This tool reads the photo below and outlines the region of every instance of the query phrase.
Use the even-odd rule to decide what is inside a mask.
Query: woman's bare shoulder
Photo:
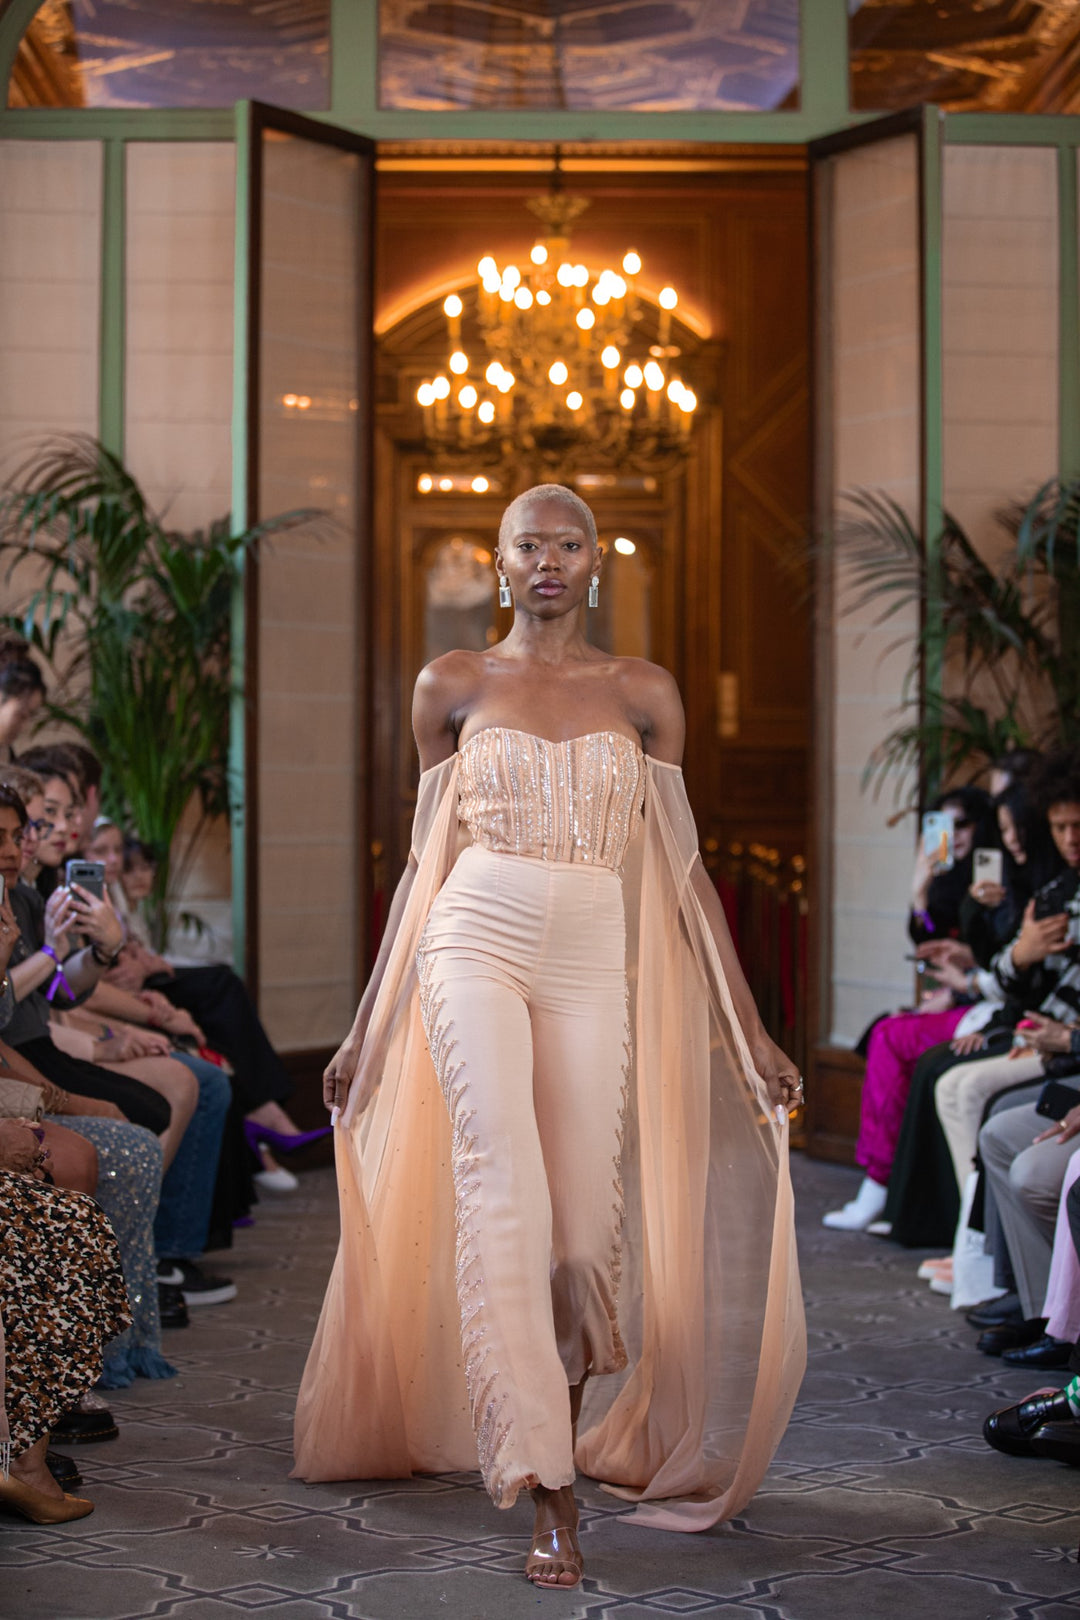
[[[418,675],[413,694],[412,721],[422,769],[438,764],[454,752],[461,721],[481,680],[483,655],[465,650],[455,650],[442,655],[425,666]]]
[[[613,660],[618,679],[627,698],[651,711],[655,709],[663,710],[675,705],[681,713],[682,704],[678,686],[673,675],[664,667],[640,657],[619,657]]]
[[[672,764],[681,764],[685,732],[685,721],[681,695],[675,678],[667,669],[646,659],[625,657],[615,660],[627,710],[641,735],[644,749],[651,756]]]
[[[430,694],[446,692],[476,681],[480,675],[485,654],[458,648],[441,655],[424,666],[417,677],[415,689],[417,693]]]

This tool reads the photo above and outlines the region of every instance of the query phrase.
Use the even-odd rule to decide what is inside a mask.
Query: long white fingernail
[[[783,1105],[776,1105],[774,1110],[778,1123],[783,1125],[787,1117],[787,1112]]]
[[[332,1128],[336,1126],[339,1120],[341,1111],[339,1106],[335,1105],[331,1110],[330,1119],[330,1123]]]

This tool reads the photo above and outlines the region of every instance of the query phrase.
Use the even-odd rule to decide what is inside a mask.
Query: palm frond
[[[0,548],[9,585],[28,579],[24,597],[6,616],[48,661],[57,678],[47,716],[78,730],[103,763],[103,805],[121,824],[133,827],[159,854],[158,873],[150,910],[157,945],[163,946],[183,873],[202,829],[229,808],[228,735],[232,688],[230,633],[234,597],[248,555],[278,534],[301,527],[318,541],[338,525],[317,508],[296,509],[234,534],[228,515],[190,535],[166,529],[119,458],[89,437],[68,436],[48,440],[14,470],[0,496]],[[193,803],[199,806],[195,836],[184,851],[177,850],[177,830]]]

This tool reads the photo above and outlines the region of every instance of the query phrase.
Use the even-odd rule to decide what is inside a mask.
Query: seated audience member
[[[67,1091],[116,1103],[127,1118],[159,1135],[169,1127],[171,1111],[167,1100],[147,1084],[62,1053],[50,1037],[51,1008],[71,1007],[94,987],[123,944],[122,928],[110,905],[83,891],[56,890],[47,903],[20,878],[23,836],[38,827],[37,846],[40,850],[41,815],[30,816],[16,790],[1,779],[15,767],[0,768],[0,872],[4,877],[20,936],[8,970],[16,1005],[4,1036],[40,1073]],[[77,926],[91,943],[72,952],[67,932]],[[31,799],[35,813],[42,801]]]
[[[28,749],[18,760],[19,766],[40,778],[45,793],[41,819],[48,824],[39,841],[37,870],[31,880],[42,898],[47,900],[65,880],[65,863],[77,853],[83,824],[83,810],[80,778],[75,757],[65,745],[55,744]]]
[[[1070,910],[1080,902],[1080,752],[1071,751],[1047,757],[1031,775],[1031,792],[1036,808],[1044,812],[1061,865],[1060,873],[1042,886],[1025,908],[1021,926],[1014,939],[994,956],[993,968],[1003,992],[1016,1009],[1034,1008],[1051,1023],[1073,1023],[1080,1015],[1080,946],[1076,943],[1078,918]],[[951,1152],[958,1185],[962,1185],[970,1170],[985,1105],[997,1093],[1041,1076],[1045,1060],[1035,1037],[1022,1049],[1002,1055],[984,1055],[947,1069],[936,1084],[935,1106]]]
[[[147,944],[140,916],[141,903],[149,894],[155,871],[150,852],[139,846],[145,870],[145,884],[142,871],[129,882],[125,869],[131,841],[125,842],[113,821],[99,816],[87,853],[104,865],[108,890],[128,932],[128,942],[115,980],[140,984],[146,971],[160,967],[170,973],[184,974],[187,970],[179,968],[152,952]],[[300,1185],[291,1172],[276,1164],[265,1141],[259,1139],[263,1120],[244,1120],[243,1102],[238,1093],[234,1113],[227,1128],[218,1205],[221,1221],[230,1222],[245,1215],[253,1199],[252,1173],[248,1161],[261,1165],[253,1181],[270,1192],[291,1192]],[[193,1033],[202,1047],[207,1039],[189,1012],[155,990],[127,990],[112,980],[96,990],[91,1003],[114,1020],[118,1017],[151,1019],[158,1026],[180,1034]],[[285,1146],[302,1146],[325,1132],[299,1133]],[[229,970],[222,970],[227,985],[239,984]],[[274,1123],[289,1122],[284,1112]],[[215,1230],[220,1238],[221,1226],[215,1221]],[[258,1152],[258,1160],[251,1160],[252,1152]]]
[[[96,755],[87,747],[80,743],[68,741],[63,745],[78,774],[79,797],[81,802],[79,835],[76,850],[84,853],[92,836],[94,826],[101,813],[101,796],[102,766]]]
[[[1012,1028],[1023,1009],[1007,1000],[983,1033],[969,1036],[958,1052],[950,1042],[929,1050],[916,1060],[891,1173],[883,1220],[889,1224],[893,1240],[911,1247],[951,1247],[960,1207],[960,1182],[935,1104],[937,1084],[963,1058],[986,1060],[1007,1055],[1012,1045]],[[976,898],[993,901],[994,894],[969,895],[963,908],[964,926],[975,947],[954,940],[929,942],[919,948],[919,954],[952,983],[967,973],[984,988],[991,983],[986,973],[1017,910],[1022,914],[1033,894],[1063,869],[1063,862],[1051,838],[1044,814],[1034,805],[1028,785],[1021,779],[1003,791],[996,810],[1005,856],[1006,895],[998,907],[979,908],[985,920],[973,922]],[[970,1123],[967,1152],[971,1156],[982,1109]],[[1009,1085],[1023,1077],[1015,1067],[1007,1072]]]
[[[108,999],[113,988],[141,997],[149,1022],[165,1027],[178,1010],[192,1017],[211,1045],[227,1057],[233,1070],[233,1087],[244,1116],[247,1134],[252,1143],[288,1151],[326,1134],[326,1128],[301,1134],[282,1106],[293,1087],[263,1028],[243,982],[226,964],[178,968],[150,947],[141,931],[139,908],[153,880],[153,868],[141,847],[131,872],[123,870],[123,845],[117,828],[102,818],[88,850],[106,865],[109,883],[114,872],[122,882],[124,904],[119,906],[129,930],[128,944],[116,969],[109,973],[94,1003],[105,1012],[129,1017],[129,1003]]]
[[[167,1035],[113,1021],[107,1026],[94,1012],[93,991],[82,1008],[51,1018],[50,1039],[66,1053],[122,1076],[131,1076],[163,1094],[173,1111],[169,1127],[161,1135],[165,1172],[155,1229],[162,1285],[179,1289],[186,1306],[219,1304],[235,1297],[236,1288],[229,1278],[208,1274],[197,1264],[207,1244],[224,1129],[231,1098],[230,1084],[220,1068],[174,1046]],[[163,1307],[170,1325],[184,1319],[176,1300],[167,1296]],[[50,783],[54,803],[64,801],[62,783]],[[31,799],[31,810],[37,810],[37,799]]]
[[[38,1524],[62,1523],[86,1516],[94,1509],[91,1501],[69,1496],[56,1482],[45,1458],[51,1430],[92,1388],[100,1377],[104,1345],[124,1331],[131,1317],[115,1238],[107,1217],[88,1196],[42,1183],[40,1162],[25,1169],[0,1168],[0,1226],[5,1236],[0,1248],[0,1396],[0,1506]]]
[[[970,950],[970,958],[953,942],[926,942],[918,953],[936,971],[935,963],[948,961],[965,971],[992,971],[994,956],[1015,936],[1022,923],[1024,911],[1036,892],[1061,872],[1062,863],[1054,845],[1045,815],[1034,805],[1026,779],[1009,784],[994,801],[1003,861],[1002,885],[991,884],[984,879],[972,884],[960,908],[960,942]]]
[[[1021,1403],[993,1412],[985,1421],[983,1431],[987,1443],[1000,1452],[1014,1456],[1049,1458],[1080,1467],[1080,1375],[1080,1342],[1073,1341],[1067,1367],[1073,1376],[1063,1389],[1038,1392]],[[1074,1258],[1080,1255],[1080,1152],[1070,1159],[1071,1186],[1062,1197]],[[1080,1301],[1073,1297],[1071,1321],[1075,1322],[1080,1314]]]
[[[47,691],[40,668],[31,656],[28,642],[20,635],[9,629],[0,629],[0,763],[14,760],[13,744],[41,708]]]
[[[1047,1336],[1042,1312],[1049,1284],[1054,1237],[1063,1184],[1072,1158],[1080,1148],[1080,1090],[1076,1090],[1077,1103],[1048,1128],[1034,1101],[1002,1098],[979,1132],[979,1149],[1019,1300],[1014,1317],[1004,1316],[998,1328],[980,1339],[978,1347],[988,1354],[1004,1354],[1011,1364],[1034,1368],[1056,1368],[1068,1365],[1072,1344]],[[1073,1030],[1078,1052],[1074,1061],[1080,1071],[1080,1030]]]
[[[879,1019],[868,1034],[856,1161],[867,1172],[854,1199],[823,1217],[823,1224],[834,1229],[865,1230],[883,1223],[890,1179],[916,1063],[923,1053],[955,1040],[957,1051],[967,1050],[972,1038],[999,1014],[1004,999],[994,976],[979,968],[969,948],[963,972],[947,957],[935,968],[942,990],[913,1012],[903,1012]],[[1012,924],[1028,891],[1022,886],[1026,857],[1020,839],[1013,837],[1016,858],[1003,851],[1003,884],[970,883],[958,913],[961,932],[977,932],[981,941],[993,938],[995,947],[1011,936]],[[998,820],[1015,833],[1011,812],[997,807]],[[955,946],[964,949],[956,940],[919,947],[923,952]],[[980,836],[988,841],[987,827],[980,823]],[[952,1004],[941,1006],[942,996]]]
[[[1008,750],[994,759],[990,767],[989,791],[996,801],[1011,787],[1024,782],[1040,759],[1039,753],[1033,749],[1017,748]]]
[[[104,1028],[84,1012],[54,1011],[50,1020],[49,1039],[67,1056],[137,1081],[160,1093],[169,1104],[172,1119],[164,1131],[160,1132],[166,1170],[171,1165],[199,1105],[200,1085],[204,1079],[212,1092],[220,1090],[219,1076],[204,1072],[198,1061],[174,1054],[169,1040],[161,1034],[133,1028]],[[70,817],[71,786],[61,777],[50,778],[39,797],[40,779],[18,766],[0,770],[0,781],[17,776],[27,797],[29,824],[24,834],[24,881],[33,868],[45,869],[59,858],[60,846],[48,833],[49,807],[58,808],[63,817]],[[33,833],[44,822],[47,832],[36,840]],[[39,1057],[32,1060],[43,1067]]]
[[[1049,1277],[1041,1313],[1046,1322],[1045,1335],[1052,1342],[1075,1345],[1080,1339],[1080,1192],[1072,1193],[1080,1180],[1080,1153],[1073,1153],[1066,1169],[1055,1224]]]
[[[131,1381],[125,1374],[161,1377],[172,1372],[157,1350],[160,1330],[157,1314],[157,1263],[152,1242],[155,1214],[162,1220],[162,1244],[181,1247],[180,1255],[166,1252],[168,1278],[180,1269],[184,1302],[219,1302],[236,1294],[228,1278],[207,1278],[195,1262],[205,1240],[229,1090],[218,1070],[208,1065],[197,1083],[186,1064],[173,1064],[194,1093],[199,1128],[185,1130],[162,1210],[159,1205],[163,1147],[151,1137],[135,1142],[111,1122],[82,1119],[76,1128],[102,1150],[102,1136],[111,1154],[125,1148],[130,1183],[109,1184],[108,1194],[124,1203],[126,1212],[110,1212],[123,1245],[125,1213],[132,1213],[130,1275],[133,1294],[146,1303],[146,1317],[136,1319],[136,1341],[123,1347],[107,1370],[113,1384]],[[164,1134],[170,1123],[170,1108],[162,1094],[132,1077],[65,1054],[53,1043],[48,1004],[37,986],[44,981],[44,971],[27,987],[18,975],[31,974],[37,957],[43,957],[51,975],[62,960],[65,982],[79,988],[79,964],[87,952],[68,954],[64,929],[78,902],[60,888],[45,907],[33,890],[20,883],[10,887],[11,907],[20,927],[10,974],[15,1002],[5,1037],[23,1061],[62,1089],[117,1103],[127,1120]],[[8,819],[12,830],[6,846],[0,841],[0,871],[11,886],[18,873],[18,837],[29,818],[14,790],[0,784],[0,835]],[[121,938],[120,925],[111,908],[87,895],[81,918],[84,928],[95,904],[116,933],[106,943],[114,950]],[[51,944],[47,929],[52,930],[52,948],[46,957],[39,944]]]
[[[952,816],[954,865],[947,870],[936,870],[920,838],[915,866],[908,931],[916,945],[930,939],[946,938],[958,934],[961,904],[972,882],[973,851],[977,847],[997,847],[997,836],[992,801],[984,790],[969,785],[948,790],[930,808]]]

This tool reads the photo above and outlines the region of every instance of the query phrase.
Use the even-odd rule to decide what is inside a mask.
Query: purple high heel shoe
[[[248,1118],[244,1123],[244,1134],[249,1146],[256,1152],[260,1144],[265,1144],[275,1152],[286,1153],[299,1150],[331,1134],[332,1129],[329,1125],[314,1130],[292,1134],[281,1133]]]

